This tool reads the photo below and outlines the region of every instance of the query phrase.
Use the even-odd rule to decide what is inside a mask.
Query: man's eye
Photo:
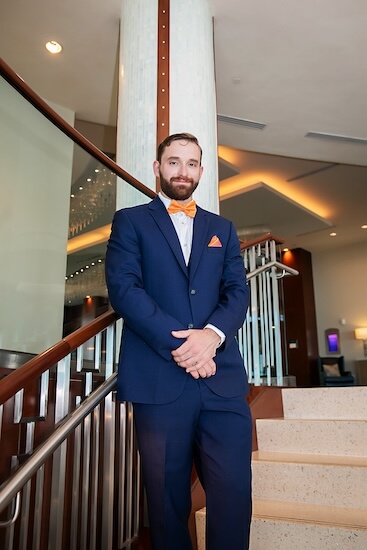
[[[175,161],[170,161],[171,166],[172,165],[176,165],[178,163]]]

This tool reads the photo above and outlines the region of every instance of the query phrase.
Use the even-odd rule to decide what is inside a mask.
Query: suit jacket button
[[[194,327],[195,326],[191,323],[188,324],[188,329],[193,329]]]
[[[193,295],[196,294],[196,290],[194,289],[193,288],[190,292],[192,296]]]

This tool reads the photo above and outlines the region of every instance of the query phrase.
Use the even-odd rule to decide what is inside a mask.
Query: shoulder
[[[147,214],[151,208],[157,208],[161,202],[158,198],[159,202],[157,204],[157,199],[153,199],[153,200],[146,203],[134,206],[129,207],[125,207],[116,211],[114,217],[117,219],[127,217],[131,219],[138,218]]]
[[[230,220],[218,214],[209,211],[202,208],[198,206],[198,211],[200,211],[202,215],[206,216],[210,223],[214,223],[224,227],[226,227],[230,228],[233,224]]]

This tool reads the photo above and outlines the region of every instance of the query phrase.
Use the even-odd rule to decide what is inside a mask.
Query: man
[[[206,495],[207,532],[206,537],[208,550],[247,550],[251,512],[251,417],[245,396],[248,390],[246,374],[236,339],[237,332],[244,320],[248,303],[248,289],[237,237],[232,222],[198,207],[191,200],[202,174],[201,149],[196,138],[190,134],[175,134],[166,138],[159,146],[157,158],[153,165],[154,174],[160,178],[161,192],[152,202],[137,207],[122,209],[115,214],[106,257],[106,278],[112,307],[124,318],[118,378],[118,399],[133,402],[135,423],[147,496],[153,550],[190,550],[192,546],[187,525],[191,507],[190,477],[193,460]]]

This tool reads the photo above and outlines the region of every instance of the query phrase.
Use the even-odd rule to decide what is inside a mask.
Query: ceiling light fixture
[[[46,48],[49,52],[53,54],[57,54],[61,52],[63,48],[62,47],[58,42],[54,41],[48,41],[45,45]]]
[[[361,229],[367,229],[367,224],[363,224],[361,227]]]
[[[333,237],[337,236],[337,233],[335,232],[333,232],[329,234],[331,235],[329,236]]]

